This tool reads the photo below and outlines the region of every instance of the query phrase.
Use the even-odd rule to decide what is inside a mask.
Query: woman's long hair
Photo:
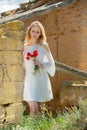
[[[40,29],[40,33],[41,33],[37,41],[37,43],[42,45],[45,41],[46,43],[46,36],[44,28],[42,24],[38,21],[33,21],[35,22],[32,22],[30,26],[28,28],[26,32],[25,41],[25,45],[29,45],[29,42],[31,38],[30,31],[33,26],[38,26]]]

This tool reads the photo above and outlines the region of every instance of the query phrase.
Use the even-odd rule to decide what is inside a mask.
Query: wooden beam
[[[55,61],[56,66],[56,70],[62,72],[73,74],[83,79],[87,80],[87,72],[85,71],[81,71],[83,70],[77,69],[75,68],[62,63],[57,61]]]
[[[50,12],[61,8],[68,5],[72,4],[78,0],[63,0],[63,1],[55,3],[47,4],[44,5],[40,7],[27,11],[22,13],[16,14],[15,14],[11,16],[2,17],[0,20],[0,24],[3,24],[9,21],[12,21],[17,19],[21,20],[25,20],[24,19],[33,17],[42,15]]]

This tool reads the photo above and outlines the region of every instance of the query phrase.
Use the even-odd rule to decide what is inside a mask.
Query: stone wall
[[[0,26],[0,125],[6,123],[10,122],[11,123],[15,122],[19,122],[21,117],[23,113],[22,97],[23,85],[23,78],[24,74],[22,62],[22,56],[23,44],[22,40],[23,32],[23,26],[24,26],[23,22],[17,20],[15,21],[9,22],[5,24]]]
[[[50,13],[34,17],[28,18],[24,20],[18,21],[18,20],[6,23],[4,25],[0,26],[0,122],[2,123],[6,121],[7,122],[17,122],[21,118],[23,111],[22,99],[23,87],[24,71],[22,63],[23,63],[22,58],[23,41],[24,33],[32,21],[39,20],[44,26],[46,31],[47,37],[47,41],[51,50],[52,53],[55,60],[59,61],[71,66],[82,70],[87,71],[87,56],[86,58],[87,50],[87,30],[86,32],[87,24],[87,1],[85,0],[78,0],[75,4],[58,9],[60,10],[50,12]],[[58,110],[57,109],[62,106],[63,107],[71,104],[72,105],[79,102],[79,98],[81,100],[85,98],[87,98],[85,92],[87,91],[86,86],[87,86],[87,82],[83,82],[82,79],[72,74],[69,74],[61,72],[56,72],[55,76],[54,77],[50,77],[51,80],[54,97],[53,101],[46,103],[51,107],[49,108]],[[74,87],[70,82],[71,80],[74,84]],[[73,100],[77,97],[78,100]],[[68,86],[66,82],[70,84]],[[78,81],[80,81],[81,79],[82,83]],[[85,88],[84,86],[85,83]]]

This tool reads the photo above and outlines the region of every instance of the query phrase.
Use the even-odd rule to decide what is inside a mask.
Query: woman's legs
[[[30,101],[29,100],[28,105],[30,109],[30,115],[38,113],[38,111],[39,107],[38,102],[34,101]]]

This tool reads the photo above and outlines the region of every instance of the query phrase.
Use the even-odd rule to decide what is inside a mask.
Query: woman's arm
[[[51,75],[49,76],[54,76],[55,72],[55,63],[53,57],[49,48],[46,42],[43,47],[44,49],[44,53],[43,64],[42,62],[44,69]]]
[[[43,66],[45,67],[49,67],[53,65],[54,64],[54,60],[48,45],[47,44],[46,42],[44,45],[43,43],[44,53],[45,54],[44,57]]]

